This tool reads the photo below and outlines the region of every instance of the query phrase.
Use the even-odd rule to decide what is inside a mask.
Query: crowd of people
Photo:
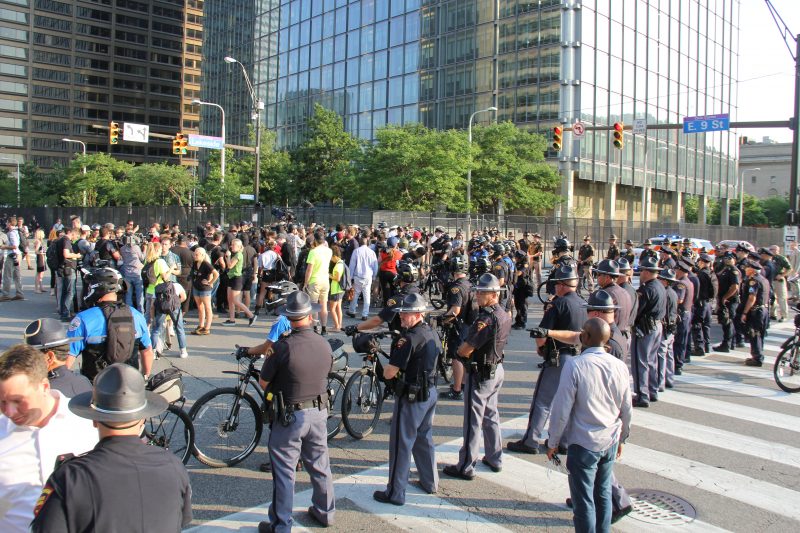
[[[563,234],[546,245],[539,233],[503,233],[491,228],[451,237],[445,228],[326,226],[280,223],[260,228],[243,221],[225,229],[208,222],[192,231],[154,223],[143,233],[135,222],[89,226],[73,216],[66,227],[57,220],[46,237],[38,226],[29,231],[20,218],[8,217],[0,242],[4,255],[2,300],[24,300],[19,266],[34,254],[37,292],[42,292],[43,273],[50,269],[50,291],[61,321],[45,318],[28,325],[24,342],[0,355],[0,490],[12,506],[0,520],[8,531],[48,531],[102,526],[111,511],[73,502],[80,482],[118,497],[127,507],[118,511],[124,517],[145,508],[154,513],[138,531],[163,518],[171,531],[191,521],[191,489],[184,469],[170,455],[140,446],[141,422],[166,406],[144,388],[156,358],[164,356],[175,336],[178,357],[189,357],[186,334],[211,335],[217,326],[253,325],[272,312],[279,316],[263,345],[239,348],[242,356],[265,355],[260,381],[272,414],[269,450],[274,492],[267,519],[258,531],[291,530],[295,471],[300,462],[310,474],[314,493],[309,515],[325,527],[335,522],[335,503],[325,429],[331,349],[321,336],[344,333],[370,344],[370,332],[385,325],[393,336],[384,376],[396,396],[390,432],[389,477],[386,488],[373,494],[378,502],[403,506],[413,456],[424,492],[436,493],[439,481],[433,435],[437,400],[464,402],[463,442],[456,464],[446,465],[440,472],[455,479],[473,480],[478,459],[492,472],[502,471],[504,453],[545,454],[556,463],[566,453],[575,528],[579,531],[604,531],[632,510],[629,496],[612,472],[629,434],[632,408],[647,408],[669,389],[691,358],[751,345],[747,366],[762,366],[764,336],[771,321],[787,320],[798,264],[796,245],[785,258],[776,245],[756,250],[748,243],[695,251],[689,241],[643,241],[640,254],[629,239],[621,250],[612,234],[602,255],[586,235],[577,250]],[[529,298],[544,280],[549,298],[539,325],[529,329],[533,348],[542,358],[524,436],[502,445],[498,400],[504,379],[504,347],[513,331],[528,328]],[[153,487],[152,495],[132,497],[91,473],[120,466],[114,456],[128,453],[147,467],[131,473],[130,482]],[[432,276],[440,283],[442,333],[437,334],[428,315],[433,310],[420,285]],[[437,391],[436,371],[442,360],[453,366],[452,386]],[[712,348],[711,319],[716,313],[723,336]],[[195,329],[185,326],[190,307],[198,309]],[[71,438],[58,440],[57,430],[70,424]],[[78,355],[82,358],[79,376],[70,370]],[[380,312],[370,313],[374,298],[381,302]],[[541,277],[546,263],[552,265],[547,280]],[[345,327],[344,316],[361,320]]]

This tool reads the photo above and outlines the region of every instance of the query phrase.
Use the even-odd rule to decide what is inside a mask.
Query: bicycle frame
[[[240,399],[247,394],[247,387],[252,385],[258,393],[258,396],[262,401],[265,397],[265,393],[258,381],[259,374],[255,367],[255,361],[260,358],[256,357],[251,359],[246,372],[236,371],[222,371],[223,374],[234,375],[238,376],[237,395]],[[240,402],[237,401],[232,405],[223,429],[227,431],[235,430],[238,424],[238,413]]]

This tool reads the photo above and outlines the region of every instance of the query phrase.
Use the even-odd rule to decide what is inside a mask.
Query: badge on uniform
[[[487,325],[485,322],[481,321],[477,321],[476,323],[476,327],[477,331],[480,331],[486,327]]]

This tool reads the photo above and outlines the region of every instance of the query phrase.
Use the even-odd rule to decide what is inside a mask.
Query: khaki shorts
[[[309,296],[313,304],[314,303],[320,303],[328,301],[328,295],[330,288],[329,284],[324,285],[316,284],[311,284],[306,287],[305,291]]]

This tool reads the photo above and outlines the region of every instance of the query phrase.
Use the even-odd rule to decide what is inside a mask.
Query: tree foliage
[[[308,122],[304,141],[291,152],[291,159],[294,166],[292,191],[296,200],[304,199],[312,202],[330,200],[337,197],[335,189],[339,179],[350,172],[351,161],[357,156],[360,142],[344,129],[343,118],[334,111],[325,108],[319,104],[315,104],[314,113]]]
[[[128,170],[125,181],[120,184],[117,193],[117,202],[144,205],[151,203],[163,205],[177,204],[181,206],[188,205],[197,180],[188,167],[161,163],[157,164],[145,164],[134,167]]]
[[[340,190],[351,191],[351,200],[363,205],[404,210],[431,210],[443,207],[462,210],[465,206],[466,175],[469,162],[469,147],[466,139],[460,132],[431,130],[419,124],[413,124],[400,127],[392,126],[377,131],[375,144],[366,147],[356,161],[354,178],[349,186],[343,184]]]
[[[554,207],[560,199],[555,190],[561,181],[556,169],[545,161],[546,140],[543,136],[520,129],[510,122],[486,126],[478,126],[473,129],[473,143],[478,147],[474,153],[472,177],[473,187],[473,202],[482,210],[497,210],[501,201],[507,209],[521,208],[539,214]]]
[[[782,226],[785,219],[785,214],[788,209],[788,199],[774,198],[759,199],[749,194],[744,194],[743,201],[743,226]],[[684,215],[687,223],[697,223],[699,219],[699,196],[687,196],[684,205]],[[720,203],[715,199],[708,199],[706,209],[706,223],[718,225],[721,220]],[[738,199],[732,198],[730,201],[729,224],[733,226],[738,225],[739,215],[739,204]]]
[[[73,159],[65,169],[64,190],[62,194],[62,199],[66,205],[83,206],[84,198],[86,207],[95,207],[111,205],[117,203],[119,191],[127,174],[134,167],[131,163],[113,158],[112,156],[104,153],[96,153],[84,156],[80,155]]]

